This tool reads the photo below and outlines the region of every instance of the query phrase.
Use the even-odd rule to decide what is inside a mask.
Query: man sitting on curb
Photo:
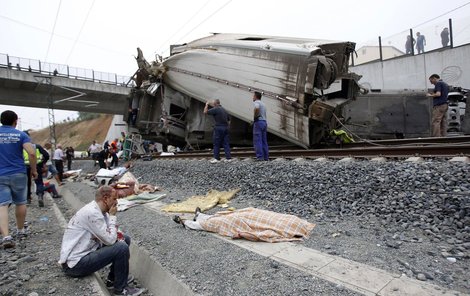
[[[110,287],[114,286],[114,295],[139,295],[144,292],[144,289],[129,287],[127,284],[133,281],[133,277],[129,275],[129,260],[130,254],[129,250],[130,238],[124,235],[119,241],[116,219],[117,207],[117,195],[115,190],[109,186],[102,186],[96,191],[95,200],[87,204],[76,213],[69,222],[64,234],[62,244],[59,261],[66,275],[73,277],[81,277],[89,275],[101,269],[111,263],[111,267],[108,276],[107,286]]]

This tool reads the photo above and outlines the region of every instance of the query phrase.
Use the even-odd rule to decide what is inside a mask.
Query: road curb
[[[94,291],[96,291],[99,295],[104,296],[111,296],[104,283],[101,279],[98,273],[94,272],[93,276],[84,277],[89,279]],[[67,221],[58,207],[55,203],[52,197],[48,196],[46,198],[52,206],[54,214],[58,220],[60,225],[62,229],[66,228],[68,222]],[[65,199],[65,195],[71,195],[71,193],[65,189],[62,189],[61,192]]]

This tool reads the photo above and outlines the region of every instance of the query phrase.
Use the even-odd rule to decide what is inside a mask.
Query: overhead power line
[[[93,0],[93,1],[89,9],[82,25],[78,34],[76,38],[69,54],[65,62],[67,64],[69,59],[72,54],[79,39],[81,35],[82,31],[84,27],[87,22],[88,18],[93,7],[95,2],[95,0]]]
[[[190,34],[200,26],[208,20],[215,15],[229,4],[233,0],[229,0],[215,11],[198,24],[195,26],[187,33],[178,40],[175,42],[177,43],[184,39],[186,37]],[[164,52],[168,50],[168,49],[164,51]]]
[[[55,19],[51,35],[50,37],[48,46],[44,60],[45,61],[47,61],[48,56],[50,49],[50,48],[54,34],[56,25],[57,23],[58,18],[61,6],[61,4],[62,0],[60,0]]]
[[[470,4],[470,1],[458,7],[444,13],[440,15],[426,21],[422,23],[415,26],[413,27],[418,27],[428,23],[439,18],[464,7],[465,6]]]
[[[11,18],[6,16],[0,15],[0,18],[2,18],[11,22],[13,22],[26,27],[49,34],[53,34],[54,37],[59,37],[65,39],[65,40],[74,41],[75,39],[71,37],[59,34],[56,33],[46,29],[31,25]],[[102,50],[108,52],[113,52],[127,57],[131,54],[108,48],[89,43],[87,42],[79,41],[76,43],[79,43],[84,45]]]
[[[204,5],[200,7],[200,9],[190,18],[169,38],[164,42],[163,41],[162,46],[157,49],[157,53],[158,52],[172,39],[191,21],[204,9],[211,0],[207,0]]]

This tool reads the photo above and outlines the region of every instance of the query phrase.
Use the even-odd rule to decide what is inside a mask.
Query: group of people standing
[[[125,132],[121,132],[121,138],[115,138],[110,144],[109,140],[105,141],[102,146],[95,141],[90,145],[87,151],[94,161],[98,161],[99,167],[106,169],[110,169],[118,166],[119,161],[118,152],[123,150],[125,139],[126,141],[126,136]],[[110,163],[106,162],[110,158],[112,159]]]
[[[426,46],[426,39],[424,35],[417,31],[416,35],[416,39],[414,38],[410,35],[407,36],[407,39],[405,43],[405,50],[406,54],[412,54],[412,49],[414,45],[418,54],[424,53],[424,46]],[[442,47],[447,47],[449,44],[450,40],[449,36],[450,36],[449,30],[447,27],[442,30],[440,34]]]
[[[214,158],[210,163],[216,163],[220,161],[220,148],[223,147],[226,161],[231,161],[231,154],[229,140],[229,135],[230,117],[226,110],[222,106],[219,99],[216,99],[211,102],[206,102],[204,109],[204,114],[212,115],[215,121],[213,133],[213,152]],[[269,161],[269,148],[267,140],[267,123],[266,106],[261,100],[262,96],[261,92],[255,91],[252,98],[253,102],[253,143],[256,155],[256,160],[261,161]]]

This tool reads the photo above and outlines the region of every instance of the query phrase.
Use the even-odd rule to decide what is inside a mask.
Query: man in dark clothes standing
[[[443,137],[447,136],[447,121],[448,101],[448,97],[449,87],[446,83],[441,80],[439,75],[433,73],[429,78],[429,80],[435,87],[432,93],[429,93],[425,96],[434,98],[433,99],[432,124],[432,137]]]
[[[107,160],[111,155],[109,151],[109,150],[104,149],[98,153],[97,158],[97,159],[99,163],[100,169],[106,169],[108,168],[107,164]]]
[[[67,147],[65,153],[66,153],[67,165],[67,169],[70,170],[71,170],[72,159],[74,158],[74,149],[71,147]]]
[[[215,123],[213,133],[213,143],[214,147],[213,150],[214,158],[210,163],[215,163],[220,161],[220,147],[224,146],[224,153],[227,161],[231,160],[230,146],[229,141],[229,133],[228,131],[230,122],[230,118],[228,114],[225,110],[221,105],[219,99],[215,99],[211,104],[207,102],[204,108],[204,114],[208,114],[214,116]],[[214,106],[210,109],[208,108],[210,105]]]

